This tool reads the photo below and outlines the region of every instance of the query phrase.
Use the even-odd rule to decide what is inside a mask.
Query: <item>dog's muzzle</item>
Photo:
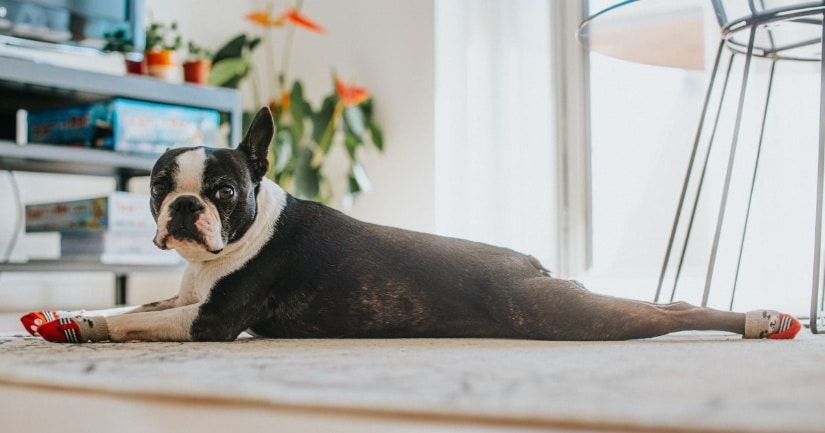
[[[204,242],[203,235],[198,229],[196,225],[197,221],[205,210],[203,203],[197,198],[193,196],[186,195],[176,198],[169,206],[169,220],[167,224],[167,231],[169,235],[179,240],[191,240],[200,243]]]

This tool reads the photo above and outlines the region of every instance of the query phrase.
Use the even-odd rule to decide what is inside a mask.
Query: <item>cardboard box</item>
[[[43,110],[29,111],[28,116],[28,141],[34,143],[43,143],[95,148],[142,154],[159,155],[169,148],[191,146],[215,146],[219,143],[218,136],[220,113],[215,110],[202,109],[117,98],[107,101]]]
[[[26,218],[25,228],[26,232],[73,231],[154,231],[156,226],[151,214],[148,195],[119,192],[114,192],[104,197],[39,204],[30,204],[25,206]]]

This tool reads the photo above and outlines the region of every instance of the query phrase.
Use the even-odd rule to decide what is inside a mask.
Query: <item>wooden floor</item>
[[[549,431],[497,426],[433,422],[418,420],[348,416],[318,413],[249,408],[222,405],[171,403],[69,392],[17,387],[0,386],[0,416],[3,426],[2,431],[12,432],[39,431],[102,431],[124,433],[151,432],[161,433],[229,431],[268,431],[312,433],[316,432],[367,433],[407,432],[412,433],[477,432],[487,433]],[[556,433],[563,433],[563,430],[552,430]]]

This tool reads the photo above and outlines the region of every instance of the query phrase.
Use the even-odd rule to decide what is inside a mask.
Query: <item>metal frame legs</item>
[[[704,185],[706,172],[725,98],[734,56],[744,54],[745,60],[743,74],[722,192],[708,264],[701,304],[706,307],[713,280],[735,161],[753,54],[753,47],[757,28],[754,24],[749,30],[749,39],[746,52],[732,52],[721,90],[715,88],[720,70],[721,54],[725,47],[725,41],[720,42],[712,72],[681,193],[661,270],[654,300],[659,302],[675,251],[680,250],[672,282],[667,284],[671,290],[670,299],[672,303],[680,279],[702,189]],[[822,280],[822,234],[825,187],[825,62],[820,61],[821,69],[818,169],[811,310],[810,324],[812,332],[819,333],[821,328],[818,322],[820,312],[825,310],[825,284]],[[739,249],[730,302],[732,308],[737,286],[755,186],[762,150],[766,120],[773,87],[777,58],[773,58],[770,69],[760,134],[758,140],[744,224],[739,242]],[[718,90],[718,106],[713,123],[713,128],[707,139],[707,147],[703,153],[704,161],[700,164],[698,156],[706,124],[709,120],[709,113],[714,90]],[[680,225],[686,217],[687,226],[680,248],[676,247]],[[691,184],[697,182],[696,191],[691,203],[686,203]],[[825,53],[825,26],[822,26],[821,49]]]
[[[716,264],[718,250],[726,209],[731,180],[739,138],[743,111],[753,54],[753,47],[757,26],[752,26],[750,32],[748,48],[746,55],[744,70],[738,104],[732,139],[723,189],[722,195],[711,252],[702,299],[701,305],[706,307]]]
[[[823,199],[823,182],[825,182],[825,58],[820,61],[820,102],[818,167],[815,224],[815,232],[813,272],[810,319],[810,328],[813,333],[820,333],[818,316],[825,306],[820,301],[821,279],[822,227]],[[825,25],[823,25],[820,43],[823,55],[825,57]],[[823,22],[825,22],[825,14],[823,14]]]
[[[716,81],[718,76],[721,57],[724,47],[724,43],[720,42],[717,51],[714,64],[706,94],[700,119],[695,138],[678,205],[660,274],[654,302],[659,302],[662,290],[673,252],[680,222],[682,218],[683,212],[687,212],[684,206],[693,173],[705,123]],[[695,218],[697,206],[704,181],[708,162],[720,116],[719,112],[724,101],[734,55],[731,55],[727,68],[724,82],[722,88],[716,115],[699,177],[698,184],[690,212],[686,234],[682,246],[670,296],[668,301],[673,302],[677,284],[680,277],[689,240]]]

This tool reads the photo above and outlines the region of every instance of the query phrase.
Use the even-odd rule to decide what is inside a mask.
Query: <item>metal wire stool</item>
[[[695,220],[697,207],[705,179],[709,158],[727,89],[729,77],[735,56],[745,56],[744,68],[721,198],[705,280],[702,305],[706,307],[714,275],[734,164],[751,68],[751,62],[754,57],[764,58],[770,61],[767,91],[746,210],[740,240],[731,300],[733,304],[753,197],[756,175],[762,150],[762,145],[776,66],[781,61],[820,62],[820,76],[819,142],[817,164],[817,191],[815,215],[815,230],[810,314],[810,328],[813,333],[819,333],[825,326],[820,320],[825,304],[823,293],[822,251],[823,197],[825,178],[825,66],[821,56],[825,48],[825,27],[822,22],[825,15],[825,1],[788,2],[778,5],[769,4],[770,0],[734,0],[727,2],[720,0],[711,0],[721,28],[721,35],[695,138],[664,259],[654,300],[659,303],[672,260],[677,259],[670,295],[672,301],[682,272],[687,248]],[[730,54],[725,70],[715,118],[709,119],[708,112],[717,81],[724,67],[720,67],[724,51]],[[784,41],[774,27],[778,24],[802,29],[804,37]],[[700,143],[709,120],[712,130],[705,154],[699,156]],[[681,248],[676,246],[678,228],[684,223],[688,224]],[[699,183],[691,203],[687,199],[689,187],[694,180]],[[745,8],[737,14],[735,7]]]

